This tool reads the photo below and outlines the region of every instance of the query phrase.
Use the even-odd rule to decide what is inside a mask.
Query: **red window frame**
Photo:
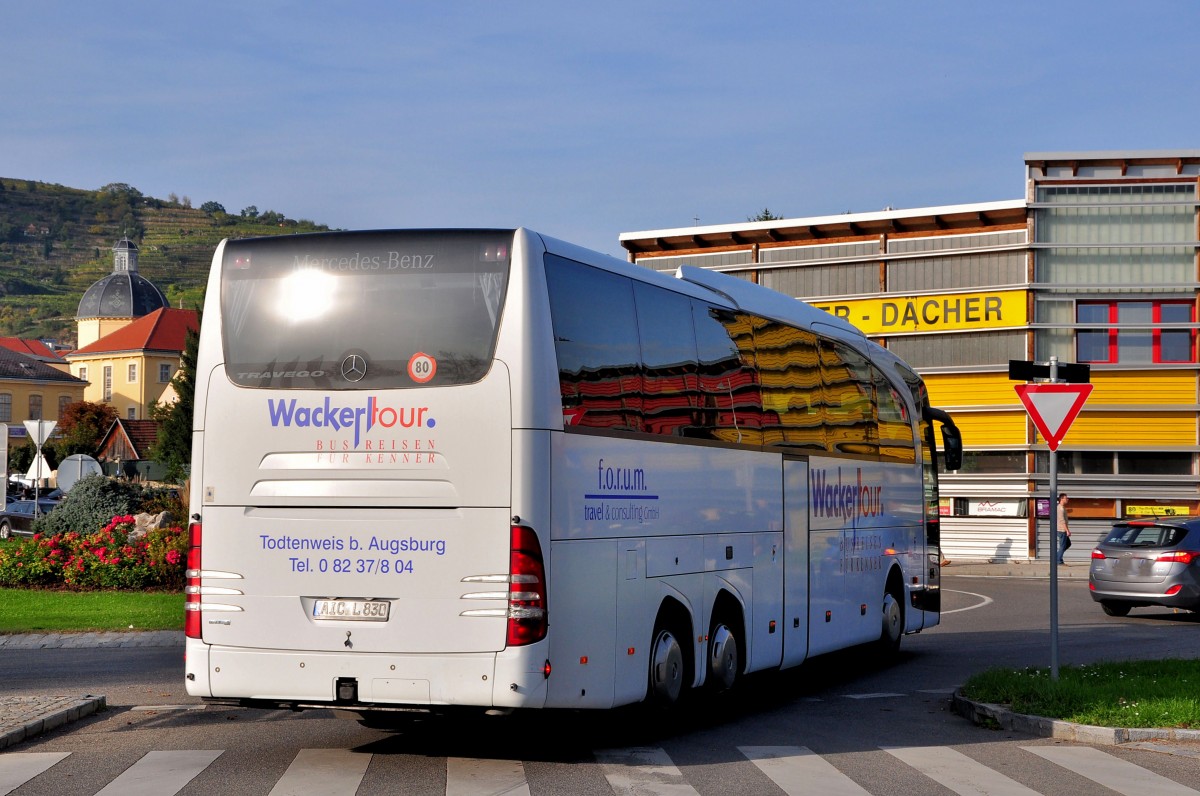
[[[1196,354],[1197,333],[1195,329],[1189,329],[1188,359],[1162,360],[1162,331],[1179,331],[1177,330],[1156,328],[1162,323],[1162,307],[1167,306],[1187,306],[1189,310],[1189,322],[1195,322],[1196,312],[1195,302],[1184,300],[1128,300],[1080,301],[1076,303],[1076,318],[1078,324],[1091,323],[1079,320],[1079,306],[1107,306],[1107,324],[1111,324],[1113,328],[1080,328],[1080,332],[1106,331],[1108,356],[1104,359],[1086,359],[1079,352],[1078,338],[1076,342],[1077,361],[1105,364],[1114,364],[1119,362],[1119,337],[1121,330],[1115,327],[1119,322],[1119,309],[1121,304],[1140,303],[1150,303],[1152,312],[1151,321],[1155,328],[1150,329],[1152,357],[1151,362],[1155,364],[1197,361]]]

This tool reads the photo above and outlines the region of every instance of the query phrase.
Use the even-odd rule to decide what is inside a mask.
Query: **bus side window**
[[[815,452],[826,450],[824,428],[824,398],[822,392],[817,339],[813,333],[771,320],[755,317],[754,330],[757,368],[761,382],[763,409],[763,444]]]
[[[650,433],[681,437],[693,420],[693,415],[699,404],[696,342],[691,313],[691,303],[689,297],[636,281],[634,287],[643,372],[643,414],[645,430]]]
[[[881,458],[908,463],[915,463],[915,445],[912,421],[902,396],[881,371],[873,366],[871,370],[875,386],[876,403],[878,410],[879,450]]]
[[[744,316],[694,300],[692,312],[698,348],[700,404],[687,436],[726,441],[758,444],[760,437],[761,396],[751,357],[744,356],[736,340],[740,336],[744,338],[750,330]]]
[[[830,433],[829,448],[831,452],[854,453],[874,456],[878,454],[878,431],[875,406],[874,387],[870,364],[866,358],[851,348],[832,341],[822,340],[820,347],[822,381],[827,413],[827,427]]]
[[[574,424],[587,427],[642,431],[642,383],[637,321],[634,302],[632,280],[559,257],[547,254],[545,263],[563,408],[583,410]]]

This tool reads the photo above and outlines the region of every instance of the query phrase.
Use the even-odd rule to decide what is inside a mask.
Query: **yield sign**
[[[1013,386],[1040,434],[1045,438],[1051,451],[1055,451],[1093,389],[1092,384],[1026,384]]]

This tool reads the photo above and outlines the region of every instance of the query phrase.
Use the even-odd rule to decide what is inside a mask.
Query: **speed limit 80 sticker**
[[[432,357],[422,352],[417,352],[409,359],[407,370],[408,374],[412,380],[418,383],[425,383],[434,378],[437,368],[436,360]]]

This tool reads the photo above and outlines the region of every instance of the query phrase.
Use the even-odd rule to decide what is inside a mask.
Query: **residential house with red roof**
[[[61,355],[40,340],[31,340],[14,337],[0,337],[0,346],[13,352],[27,356],[57,369],[65,373],[70,373],[69,365]]]

